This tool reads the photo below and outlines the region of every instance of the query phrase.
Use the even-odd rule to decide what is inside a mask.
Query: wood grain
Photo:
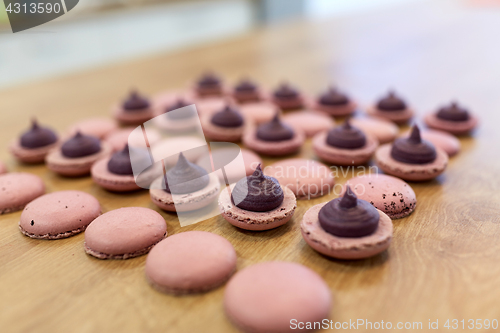
[[[360,318],[370,321],[422,322],[425,330],[429,320],[439,320],[441,328],[446,319],[499,319],[500,249],[500,189],[498,144],[500,140],[498,79],[500,75],[499,14],[459,6],[460,2],[420,2],[404,7],[395,7],[323,21],[302,21],[260,30],[227,42],[122,63],[0,91],[0,157],[12,170],[32,172],[45,180],[48,191],[79,189],[96,196],[106,211],[126,206],[154,207],[146,191],[122,195],[106,192],[91,182],[90,178],[66,179],[54,175],[43,166],[18,165],[7,152],[7,143],[26,128],[32,114],[61,131],[75,121],[91,116],[108,115],[111,107],[133,85],[148,93],[183,87],[207,68],[216,70],[231,82],[247,74],[269,88],[286,78],[310,93],[317,93],[331,82],[337,83],[365,105],[393,86],[409,100],[421,116],[441,103],[457,98],[482,117],[482,125],[473,137],[461,138],[462,152],[452,159],[445,174],[429,183],[411,183],[418,197],[417,209],[410,217],[394,221],[394,242],[386,253],[360,262],[330,260],[313,251],[302,239],[299,229],[300,219],[310,206],[336,197],[329,196],[299,203],[293,220],[285,226],[267,232],[248,232],[236,229],[219,217],[181,229],[174,214],[162,213],[167,222],[169,234],[190,230],[205,230],[227,237],[238,253],[238,269],[267,260],[297,261],[319,273],[330,286],[335,304],[331,313],[331,320],[343,322]],[[82,234],[65,240],[51,241],[30,240],[18,231],[19,212],[0,217],[0,327],[6,332],[234,332],[221,307],[224,287],[202,295],[174,297],[157,293],[144,280],[144,257],[124,261],[100,261],[84,254]],[[313,157],[309,141],[300,156]],[[336,179],[343,184],[349,176]],[[277,159],[264,159],[267,165]]]

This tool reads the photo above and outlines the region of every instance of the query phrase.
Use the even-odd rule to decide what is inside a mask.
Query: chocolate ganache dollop
[[[349,99],[347,95],[341,92],[336,88],[335,87],[331,87],[319,97],[319,103],[324,105],[331,106],[340,106],[345,105],[349,103]]]
[[[231,197],[232,202],[239,208],[249,211],[260,212],[264,212],[272,210],[278,207],[282,204],[284,197],[283,191],[279,183],[275,178],[264,175],[260,164],[259,164],[253,174],[238,181],[232,190]]]
[[[220,88],[221,86],[221,79],[213,73],[211,72],[207,72],[199,79],[197,83],[199,88]]]
[[[342,237],[351,237],[351,238],[368,236],[374,233],[378,227],[380,216],[376,208],[366,201],[357,198],[348,185],[343,197],[332,200],[322,207],[318,216],[321,227],[327,232],[335,236]]]
[[[61,147],[62,155],[69,158],[75,158],[87,156],[97,153],[101,150],[101,146],[100,141],[98,138],[91,136],[82,134],[80,131],[77,131],[75,135],[64,143]]]
[[[366,137],[364,133],[359,129],[351,125],[348,117],[343,125],[335,127],[329,131],[326,140],[327,144],[334,147],[345,149],[357,149],[362,147],[366,145]]]
[[[280,121],[279,114],[278,112],[270,122],[260,125],[257,129],[256,135],[258,139],[265,141],[282,141],[292,139],[294,135],[294,130],[289,126]]]
[[[123,105],[123,109],[127,111],[140,111],[146,109],[150,107],[150,104],[148,100],[140,95],[137,91],[133,90],[130,94],[127,100],[124,101]]]
[[[228,104],[227,103],[223,110],[216,113],[212,116],[211,122],[216,125],[222,127],[227,127],[232,128],[242,126],[244,121],[243,116],[233,107]]]
[[[280,85],[274,92],[274,97],[280,99],[291,99],[298,98],[299,94],[298,90],[286,82]]]
[[[398,97],[395,92],[391,90],[386,97],[380,99],[378,103],[377,102],[377,107],[379,110],[386,111],[401,111],[406,110],[407,106],[405,102],[402,98]]]
[[[178,120],[191,118],[196,115],[196,111],[194,107],[192,108],[188,108],[184,110],[181,111],[171,112],[184,107],[190,105],[187,101],[181,98],[178,98],[176,102],[168,107],[167,106],[166,115],[169,119],[176,120]]]
[[[256,93],[257,91],[257,85],[248,79],[243,79],[235,86],[234,91],[238,93],[238,92],[243,93]]]
[[[108,162],[107,166],[109,171],[114,174],[121,175],[133,175],[133,171],[131,158],[130,154],[130,150],[135,148],[129,148],[129,144],[126,144],[123,150],[114,153]],[[150,158],[148,154],[145,150],[142,155],[138,147],[133,155],[135,159],[136,158],[147,160]]]
[[[30,149],[34,149],[47,146],[52,144],[56,142],[58,138],[54,131],[46,127],[40,127],[36,119],[33,119],[31,128],[27,131],[22,134],[20,138],[20,145],[25,148]]]
[[[453,102],[448,106],[444,107],[438,110],[437,115],[436,113],[437,118],[444,120],[450,121],[454,121],[458,122],[462,121],[466,121],[468,120],[470,116],[468,110],[459,106],[457,102]]]
[[[166,192],[174,194],[188,194],[202,189],[208,185],[209,181],[209,177],[207,171],[201,167],[188,161],[182,153],[180,153],[176,165],[166,173]]]
[[[431,143],[421,139],[420,131],[418,126],[414,124],[410,136],[407,138],[399,138],[395,140],[392,146],[391,153],[392,158],[400,162],[411,164],[424,164],[432,162],[436,159],[436,149]]]

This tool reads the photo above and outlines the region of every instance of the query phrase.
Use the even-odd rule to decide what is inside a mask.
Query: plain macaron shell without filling
[[[85,240],[84,247],[86,253],[100,259],[127,259],[136,257],[148,253],[152,247],[166,237],[167,233],[167,228],[165,220],[160,214],[153,210],[147,208],[137,207],[126,207],[107,212],[95,219],[87,228],[85,232]]]
[[[226,314],[232,323],[244,332],[286,332],[303,331],[291,328],[291,320],[295,319],[299,322],[319,322],[329,317],[332,304],[330,288],[318,274],[306,267],[297,263],[276,261],[260,263],[246,268],[234,275],[227,284],[224,293],[224,307]]]
[[[21,210],[31,201],[45,193],[45,186],[43,180],[38,176],[28,173],[11,173],[0,175],[0,215],[3,214]]]
[[[219,235],[202,231],[188,231],[170,236],[154,246],[147,257],[145,269],[148,282],[156,289],[162,292],[176,294],[182,294],[202,292],[216,288],[228,280],[236,268],[237,256],[233,247],[229,241]]]
[[[78,191],[60,191],[43,195],[32,201],[25,207],[21,215],[19,226],[21,232],[25,235],[31,238],[44,239],[59,239],[69,237],[84,231],[88,224],[89,224],[101,214],[101,208],[99,203],[96,198],[84,192]]]

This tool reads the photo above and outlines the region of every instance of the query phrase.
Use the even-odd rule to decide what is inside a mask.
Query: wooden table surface
[[[97,197],[106,211],[125,206],[141,206],[158,210],[150,201],[147,191],[125,194],[113,194],[99,188],[89,178],[67,179],[59,177],[42,166],[18,165],[7,152],[7,143],[26,128],[32,115],[61,131],[74,121],[91,116],[108,115],[111,106],[133,86],[151,94],[184,86],[206,69],[214,69],[232,82],[247,74],[269,88],[286,78],[310,93],[317,93],[329,83],[337,83],[365,105],[393,87],[407,98],[420,116],[455,97],[481,116],[483,122],[473,137],[461,139],[463,151],[451,160],[447,171],[436,180],[426,183],[411,183],[418,197],[417,209],[411,216],[394,221],[394,241],[387,252],[370,259],[358,261],[329,260],[312,250],[300,236],[299,223],[306,210],[313,205],[332,199],[334,195],[299,203],[292,221],[283,227],[265,232],[247,232],[231,227],[221,216],[181,229],[175,216],[161,212],[167,222],[169,234],[192,230],[205,230],[227,237],[238,253],[238,270],[261,261],[280,260],[299,262],[321,275],[331,288],[334,304],[330,318],[340,322],[363,319],[373,322],[422,322],[425,330],[429,321],[439,320],[441,331],[446,319],[500,319],[500,157],[498,153],[500,131],[496,129],[500,120],[500,42],[500,12],[464,6],[459,2],[423,2],[325,20],[303,21],[262,29],[232,40],[175,53],[149,57],[0,91],[0,157],[12,170],[31,172],[45,179],[48,192],[70,189],[83,190]],[[195,296],[175,297],[156,292],[146,282],[144,275],[145,256],[129,260],[103,261],[87,256],[83,249],[84,234],[58,241],[31,240],[18,231],[19,212],[0,216],[0,332],[231,332],[236,331],[225,317],[222,305],[224,288]],[[314,157],[307,142],[300,156]],[[345,183],[346,177],[340,176],[336,182]],[[265,159],[267,165],[275,160]]]

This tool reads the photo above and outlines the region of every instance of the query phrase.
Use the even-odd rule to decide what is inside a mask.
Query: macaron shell
[[[159,141],[151,147],[151,152],[155,161],[159,161],[162,159],[166,160],[167,165],[175,165],[177,162],[179,153],[182,152],[186,159],[194,163],[199,159],[202,154],[208,152],[207,142],[198,137],[192,136],[174,136],[176,137],[167,138]]]
[[[211,96],[209,97],[199,97],[195,99],[195,103],[197,110],[200,115],[211,115],[223,109],[230,100],[230,99],[218,96]]]
[[[359,118],[351,118],[351,124],[356,127],[360,129],[364,132],[372,135],[377,138],[380,144],[391,142],[396,138],[399,132],[399,127],[390,121],[375,117],[361,117]]]
[[[243,134],[245,127],[244,125],[236,127],[223,127],[215,125],[211,121],[211,115],[206,116],[202,116],[201,120],[201,124],[204,133],[207,138],[213,141],[232,142],[239,142]]]
[[[90,135],[102,139],[111,133],[118,129],[118,125],[114,120],[107,118],[100,117],[98,118],[91,118],[78,122],[71,126],[68,132],[68,136],[72,136],[78,131],[84,134]]]
[[[329,202],[325,202],[311,207],[304,215],[301,224],[301,230],[304,240],[315,250],[325,255],[333,258],[350,260],[355,259],[364,259],[378,254],[384,251],[389,247],[393,233],[393,227],[392,220],[382,211],[378,210],[380,217],[378,228],[373,234],[368,236],[355,238],[343,237],[338,237],[328,233],[322,228],[319,222],[318,215],[322,207]]]
[[[281,156],[290,155],[298,152],[303,144],[305,140],[305,136],[303,132],[299,130],[295,130],[295,134],[292,138],[288,140],[269,142],[261,140],[256,137],[256,132],[255,128],[249,128],[243,135],[243,142],[247,148],[259,153],[270,156]]]
[[[236,268],[237,257],[234,249],[230,242],[221,236],[212,233],[201,231],[187,231],[169,237],[156,244],[147,256],[145,270],[147,279],[157,290],[168,293],[181,294],[207,291],[223,284],[232,274]]]
[[[284,197],[282,204],[273,210],[265,212],[254,212],[241,209],[234,205],[231,199],[230,192],[228,188],[222,190],[218,202],[220,211],[224,219],[234,226],[247,230],[259,231],[272,229],[285,224],[291,219],[297,206],[296,198],[293,192],[286,187],[283,187]],[[234,188],[235,184],[232,184],[229,189]]]
[[[300,112],[294,112],[284,115],[282,119],[283,121],[291,126],[296,129],[304,132],[307,137],[311,137],[320,132],[325,131],[334,126],[334,122],[331,117],[318,112],[308,111],[302,111]]]
[[[297,158],[298,159],[288,159],[277,162],[264,168],[264,173],[269,176],[276,178],[282,187],[287,187],[296,195],[297,199],[309,199],[329,194],[333,190],[334,182],[334,178],[329,168],[325,165],[317,161]]]
[[[166,108],[169,108],[176,103],[180,98],[190,104],[194,104],[195,94],[190,90],[169,90],[171,91],[166,91],[159,94],[153,97],[152,101],[153,107],[157,115],[163,114],[166,110]]]
[[[442,173],[446,169],[448,162],[448,155],[444,151],[437,147],[435,147],[437,155],[436,160],[430,163],[424,164],[409,164],[400,162],[393,159],[391,155],[391,151],[392,147],[391,144],[385,144],[378,148],[375,154],[375,159],[377,164],[385,173],[410,181],[427,181],[435,178]]]
[[[250,121],[255,124],[260,124],[271,121],[278,110],[278,108],[273,103],[262,101],[264,102],[246,103],[240,106],[240,112],[244,115],[245,119]]]
[[[113,116],[117,121],[123,125],[140,125],[149,120],[155,116],[155,111],[152,107],[144,110],[136,111],[128,111],[124,110],[121,106],[116,106],[112,112]]]
[[[371,174],[362,176],[354,177],[347,181],[347,185],[349,185],[358,198],[370,202],[373,206],[382,211],[392,219],[402,218],[411,214],[416,207],[417,201],[415,193],[409,184],[398,178],[392,176],[381,174]],[[344,185],[340,196],[343,196],[346,187]]]
[[[166,237],[167,229],[165,221],[160,214],[148,208],[136,207],[127,207],[111,211],[104,214],[95,219],[87,228],[85,232],[85,242],[84,246],[87,253],[100,259],[126,259],[142,255],[148,252],[157,243]]]
[[[460,122],[443,120],[438,118],[435,113],[425,115],[424,120],[427,126],[434,129],[443,131],[448,132],[455,135],[465,135],[472,131],[475,127],[476,128],[479,122],[478,118],[471,113],[467,121]]]
[[[332,306],[331,293],[328,286],[320,276],[308,268],[299,264],[291,262],[264,262],[249,267],[235,274],[227,284],[224,295],[224,309],[231,322],[245,332],[285,332],[302,331],[291,329],[290,319],[295,319],[299,322],[319,322],[328,318]]]
[[[180,133],[198,129],[200,125],[199,117],[195,116],[189,118],[183,119],[170,119],[166,114],[162,114],[155,117],[153,120],[156,126],[160,129],[169,133],[173,132]]]
[[[31,238],[50,239],[56,239],[68,237],[83,231],[86,227],[90,223],[101,214],[101,208],[99,203],[96,198],[84,192],[78,191],[60,191],[43,195],[32,201],[25,207],[21,215],[19,226],[22,233]]]
[[[64,156],[59,148],[51,151],[46,157],[47,168],[61,175],[65,176],[74,177],[87,175],[90,173],[92,165],[97,161],[109,155],[113,149],[105,142],[101,142],[101,150],[94,154],[77,158],[68,158]]]
[[[26,163],[31,163],[35,164],[44,162],[46,156],[49,152],[57,147],[59,143],[56,142],[47,146],[32,149],[28,149],[21,146],[19,140],[17,139],[12,142],[9,146],[10,151],[15,158],[21,162]]]
[[[383,111],[374,106],[370,106],[372,107],[368,107],[366,111],[369,115],[389,120],[397,124],[403,124],[408,122],[414,115],[414,111],[408,108],[404,110],[400,111]]]
[[[110,158],[106,158],[98,161],[92,165],[91,171],[91,175],[95,183],[104,188],[111,191],[118,192],[123,192],[132,191],[140,189],[140,188],[136,183],[135,179],[133,175],[119,175],[111,173],[108,169],[108,163]]]
[[[455,155],[461,150],[461,145],[460,140],[453,135],[447,132],[438,130],[426,129],[421,131],[421,138],[424,140],[430,141],[431,143],[445,151],[450,158]],[[401,136],[409,137],[409,132],[407,132]]]
[[[319,110],[328,114],[335,117],[342,117],[347,116],[354,113],[356,111],[357,105],[356,103],[352,101],[345,105],[333,106],[325,105],[318,103],[316,101],[312,104],[314,109]]]
[[[108,144],[109,144],[115,152],[123,149],[126,144],[136,147],[145,147],[146,145],[144,137],[141,130],[140,135],[136,135],[135,128],[125,128],[113,132],[106,136],[104,140]],[[149,145],[153,145],[158,142],[161,138],[161,134],[157,131],[151,128],[147,128],[147,137]]]
[[[24,208],[29,202],[45,193],[45,186],[43,180],[38,176],[28,173],[17,173],[14,172],[0,175],[0,215],[20,210]]]

